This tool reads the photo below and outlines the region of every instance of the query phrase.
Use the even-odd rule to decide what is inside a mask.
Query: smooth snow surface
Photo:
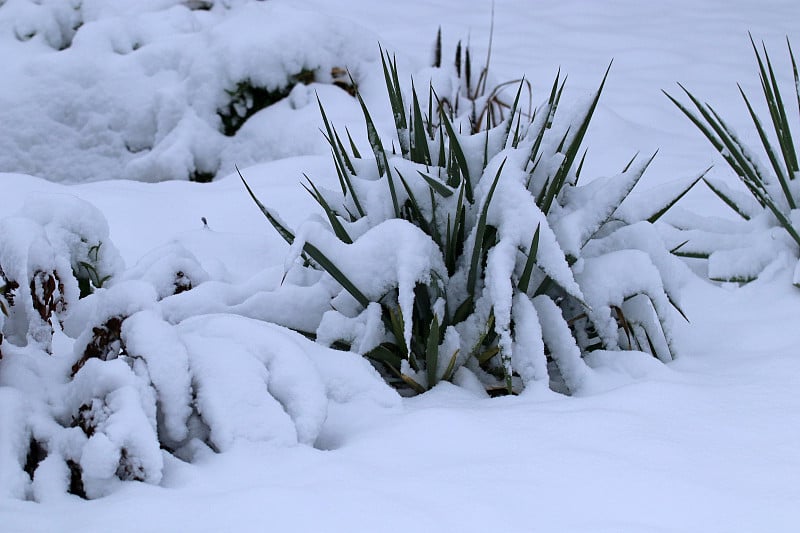
[[[330,71],[342,61],[350,67],[382,132],[392,135],[376,41],[398,55],[402,76],[426,66],[436,31],[442,25],[446,64],[458,39],[469,39],[479,59],[486,47],[491,9],[489,0],[436,1],[214,0],[212,10],[188,11],[176,0],[83,1],[84,32],[74,32],[73,0],[10,0],[0,3],[0,49],[7,61],[0,97],[0,171],[34,174],[1,173],[4,228],[18,232],[2,254],[25,254],[32,265],[53,248],[79,249],[78,232],[55,234],[41,206],[55,195],[71,195],[92,204],[107,218],[112,244],[103,264],[126,275],[107,291],[128,292],[130,351],[147,350],[154,385],[170,404],[162,422],[171,440],[184,439],[191,400],[187,375],[171,381],[169,375],[191,366],[200,378],[197,403],[218,395],[223,411],[208,413],[219,455],[202,444],[186,444],[192,464],[150,447],[142,452],[158,486],[131,481],[108,486],[107,448],[120,448],[110,430],[87,445],[84,467],[98,480],[90,490],[110,495],[90,501],[63,495],[64,463],[42,462],[31,490],[40,502],[23,501],[28,482],[16,453],[40,415],[28,411],[22,393],[37,389],[36,373],[50,362],[31,357],[31,368],[4,363],[0,394],[0,532],[204,532],[237,531],[360,532],[800,532],[800,290],[792,287],[793,261],[764,244],[761,278],[745,287],[712,285],[681,271],[670,277],[691,325],[676,327],[680,358],[665,365],[640,352],[594,352],[583,361],[565,352],[573,398],[537,385],[546,371],[544,360],[520,360],[521,375],[531,386],[519,397],[487,399],[468,372],[418,398],[400,399],[359,356],[330,350],[260,320],[282,320],[300,329],[322,321],[330,296],[284,264],[289,249],[255,208],[232,169],[236,162],[260,199],[295,229],[319,208],[299,184],[304,172],[320,187],[339,189],[320,127],[315,90],[338,128],[348,126],[359,146],[368,151],[358,104],[332,82]],[[754,95],[760,90],[747,31],[769,47],[780,83],[790,83],[785,37],[800,47],[800,4],[796,1],[497,0],[491,72],[496,82],[525,76],[533,83],[535,104],[545,98],[559,65],[569,75],[564,100],[573,102],[595,91],[611,58],[613,67],[587,141],[586,176],[615,176],[635,153],[660,152],[640,183],[643,190],[669,186],[717,163],[708,175],[737,187],[712,149],[659,91],[677,93],[676,80],[709,101],[753,145],[757,141],[735,85]],[[233,138],[221,134],[216,111],[241,76],[261,73],[264,86],[279,84],[310,57],[319,61],[320,83],[297,86],[286,100],[253,116]],[[136,404],[134,375],[122,364],[113,394],[114,416]],[[702,214],[726,212],[706,189],[697,189],[683,206]],[[419,272],[432,268],[429,259],[402,257],[417,236],[408,230],[385,253],[418,262]],[[370,310],[346,324],[356,341],[369,346]],[[101,298],[87,298],[71,317],[110,316]],[[215,349],[253,368],[241,382],[215,356]],[[198,289],[169,297],[174,268],[180,268]],[[267,418],[228,417],[239,402],[265,406]],[[534,323],[549,311],[535,305],[514,307],[514,320]],[[69,352],[70,318],[51,335],[54,347]],[[137,427],[153,432],[155,414],[136,405]],[[219,175],[211,184],[150,180],[187,179],[194,172]],[[298,297],[319,314],[305,317],[291,307]],[[281,292],[282,276],[309,291]],[[517,336],[517,343],[536,351],[540,338]],[[378,272],[362,283],[378,285],[395,274]],[[71,227],[80,228],[96,214],[88,209]],[[343,247],[335,252],[356,263],[360,256]],[[36,212],[7,221],[24,204]],[[131,54],[144,43],[153,46],[148,54]],[[672,265],[653,259],[660,271]],[[104,240],[105,227],[91,226]],[[146,347],[158,341],[164,353]]]

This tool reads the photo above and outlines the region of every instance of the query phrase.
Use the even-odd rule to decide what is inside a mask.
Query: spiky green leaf
[[[306,180],[308,185],[303,184],[304,187],[315,200],[317,201],[324,211],[335,234],[339,240],[348,244],[352,244],[353,241],[340,221],[336,213],[331,207],[323,195],[306,174],[303,174]]]
[[[529,249],[526,262],[518,283],[519,290],[523,293],[527,293],[529,286],[531,277],[536,260],[538,249],[540,234],[540,224],[537,224]]]
[[[484,236],[486,231],[488,212],[492,199],[503,169],[507,159],[504,159],[500,165],[484,202],[476,228],[475,236],[470,264],[467,283],[467,291],[470,295],[474,294],[483,247]]]
[[[691,190],[695,187],[695,185],[703,179],[705,175],[711,168],[710,167],[705,170],[675,196],[671,198],[656,211],[647,218],[647,222],[654,223],[659,219],[667,212]]]
[[[428,383],[428,387],[431,388],[438,382],[438,375],[437,375],[439,351],[439,323],[438,319],[435,315],[431,321],[427,340],[426,353],[426,366]]]

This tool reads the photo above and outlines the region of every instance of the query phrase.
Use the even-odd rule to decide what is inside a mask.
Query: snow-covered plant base
[[[544,386],[566,393],[578,393],[589,370],[582,356],[593,350],[637,349],[668,362],[674,358],[673,321],[683,269],[666,251],[651,224],[672,204],[674,198],[638,219],[624,219],[616,213],[650,162],[631,160],[622,173],[578,185],[582,163],[574,165],[603,86],[571,121],[556,113],[564,85],[557,77],[549,98],[528,121],[517,109],[522,83],[508,117],[500,125],[472,135],[457,134],[471,117],[456,117],[438,96],[451,85],[444,73],[434,73],[427,99],[421,99],[412,85],[410,99],[404,98],[395,63],[388,55],[382,58],[387,88],[396,124],[400,155],[389,154],[364,103],[360,99],[374,158],[363,158],[352,140],[348,150],[322,110],[341,190],[324,190],[309,181],[307,189],[323,209],[325,220],[311,219],[294,232],[254,197],[265,216],[292,247],[286,269],[318,269],[327,273],[321,282],[339,284],[314,334],[321,343],[349,348],[375,361],[394,385],[421,393],[443,380],[510,394],[528,387]]]

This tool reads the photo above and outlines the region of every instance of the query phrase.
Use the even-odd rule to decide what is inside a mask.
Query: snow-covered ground
[[[791,286],[794,263],[781,257],[756,281],[744,287],[712,285],[698,278],[683,288],[683,307],[692,324],[678,328],[682,356],[668,365],[624,355],[596,370],[591,389],[576,397],[538,393],[489,400],[445,383],[425,395],[403,400],[356,372],[362,390],[336,396],[313,446],[241,442],[220,454],[198,452],[190,464],[166,454],[160,486],[128,481],[105,497],[87,502],[71,495],[37,502],[0,498],[0,531],[431,531],[688,532],[792,532],[800,529],[800,367],[799,290]],[[54,52],[44,39],[24,48],[13,36],[19,25],[43,20],[27,0],[11,0],[0,8],[0,45],[7,50],[9,79],[0,89],[0,122],[7,132],[0,144],[0,170],[33,174],[2,174],[3,216],[17,210],[23,199],[49,193],[75,195],[95,205],[108,220],[111,239],[129,267],[159,246],[177,241],[193,254],[212,279],[243,284],[260,272],[273,286],[282,272],[287,248],[251,202],[231,166],[237,162],[262,201],[295,227],[317,207],[298,183],[304,172],[321,185],[336,187],[313,93],[316,89],[331,119],[365,141],[358,105],[324,76],[310,87],[298,85],[287,100],[253,117],[234,137],[225,137],[212,127],[223,90],[276,49],[284,62],[270,70],[293,74],[303,51],[322,49],[321,73],[344,63],[351,68],[383,133],[392,132],[376,42],[399,55],[402,74],[419,71],[428,59],[437,27],[443,27],[446,60],[458,39],[469,36],[474,50],[485,51],[491,10],[489,1],[411,0],[398,4],[372,1],[272,0],[220,26],[212,11],[194,27],[179,13],[113,17],[178,3],[85,0],[86,25],[102,23],[66,51]],[[559,65],[569,76],[565,98],[572,101],[595,90],[611,58],[611,74],[588,137],[587,175],[616,174],[635,152],[660,152],[641,183],[644,190],[688,176],[716,163],[711,175],[730,179],[730,172],[660,90],[675,92],[677,80],[708,101],[750,141],[756,141],[735,85],[754,95],[759,88],[747,31],[770,48],[780,83],[790,83],[785,37],[800,45],[800,5],[795,1],[554,1],[497,0],[491,70],[496,82],[525,76],[533,83],[535,103],[545,98]],[[100,181],[108,177],[186,177],[196,170],[219,175],[213,183]],[[699,212],[724,212],[710,193],[694,191],[684,206]],[[344,376],[318,360],[329,353],[305,347],[330,389]],[[137,40],[159,47],[134,65],[125,51]],[[264,25],[260,9],[274,8],[272,24]]]

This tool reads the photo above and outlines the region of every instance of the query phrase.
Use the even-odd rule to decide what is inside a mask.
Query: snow
[[[214,10],[190,10],[179,0],[118,5],[106,2],[46,2],[40,5],[30,0],[10,0],[0,11],[0,39],[19,56],[7,65],[10,82],[0,89],[0,122],[9,133],[0,141],[2,170],[26,172],[65,182],[126,178],[147,181],[189,178],[194,175],[227,175],[237,162],[241,167],[265,160],[304,154],[325,153],[324,140],[312,134],[321,124],[314,105],[293,110],[286,104],[264,112],[236,137],[224,136],[218,111],[225,109],[240,82],[270,90],[282,89],[302,70],[314,71],[314,85],[323,95],[345,92],[333,86],[332,68],[349,69],[358,81],[362,64],[374,59],[376,37],[344,20],[274,2],[218,2]],[[285,134],[292,123],[298,127],[291,135]],[[305,137],[308,142],[286,142]],[[274,123],[285,125],[278,132]]]
[[[563,380],[565,387],[564,393],[575,394],[580,393],[589,373],[586,363],[582,360],[580,351],[563,319],[561,310],[556,306],[554,302],[545,296],[541,295],[533,299],[533,305],[540,320],[543,341],[550,346],[552,351],[551,355],[559,377]],[[551,376],[551,380],[558,377]]]
[[[533,390],[534,383],[548,379],[547,362],[544,353],[544,347],[541,328],[535,308],[531,301],[522,294],[518,294],[513,303],[513,317],[517,330],[516,343],[512,348],[512,364],[518,371],[526,386],[525,391]]]
[[[121,336],[129,353],[134,357],[141,357],[145,363],[160,405],[166,437],[173,442],[180,442],[186,439],[188,431],[186,423],[191,414],[191,377],[189,373],[189,356],[177,333],[155,313],[151,311],[142,311],[133,315],[123,323]]]
[[[336,311],[328,311],[324,314],[316,331],[316,341],[324,345],[331,346],[338,341],[344,341],[352,346],[354,352],[360,354],[367,353],[381,343],[386,332],[381,322],[381,308],[379,304],[373,302],[368,305],[366,309],[356,317],[350,318]]]
[[[25,458],[21,452],[24,448],[28,435],[25,421],[26,415],[25,403],[22,393],[14,388],[8,387],[0,387],[0,404],[2,411],[0,422],[3,438],[0,442],[0,486],[3,490],[2,497],[23,498],[28,480],[27,475],[22,468],[25,462]]]
[[[708,180],[755,216],[747,226],[700,183],[665,221],[695,228],[684,250],[712,253],[701,274],[730,280],[744,273],[759,278],[748,285],[707,283],[666,251],[684,241],[678,229],[637,224],[593,237],[572,269],[592,314],[613,304],[651,320],[628,295],[644,291],[668,320],[678,356],[665,364],[640,351],[556,351],[549,369],[541,346],[573,341],[551,298],[513,295],[499,283],[518,267],[542,214],[515,210],[520,195],[510,159],[489,215],[506,239],[488,260],[487,276],[501,334],[514,328],[513,365],[527,385],[522,396],[490,399],[468,366],[421,397],[401,398],[358,354],[329,349],[281,326],[314,333],[327,344],[344,332],[356,351],[369,350],[384,334],[377,308],[360,309],[347,295],[335,299],[337,284],[295,262],[231,172],[236,162],[256,194],[306,241],[324,247],[332,241],[326,227],[307,219],[320,209],[298,184],[304,172],[321,188],[338,190],[314,99],[316,91],[337,128],[349,127],[362,153],[369,153],[357,103],[333,82],[332,68],[349,66],[383,135],[394,135],[375,43],[398,53],[401,78],[413,73],[419,90],[431,77],[444,95],[455,41],[468,36],[479,65],[488,32],[489,2],[407,1],[401,9],[383,2],[309,0],[113,1],[8,0],[0,5],[0,46],[7,61],[0,97],[0,168],[2,175],[4,209],[0,219],[0,263],[28,297],[30,276],[42,268],[68,273],[99,243],[94,263],[109,285],[78,301],[78,286],[64,287],[66,305],[45,328],[29,305],[0,321],[5,335],[0,362],[0,530],[5,531],[399,531],[484,530],[589,532],[796,531],[800,520],[800,415],[796,269],[797,249],[746,197],[714,151],[660,93],[677,80],[710,101],[750,145],[758,145],[735,88],[737,80],[749,95],[759,91],[746,30],[772,48],[799,41],[797,2],[636,1],[496,2],[492,68],[495,81],[527,76],[534,86],[534,104],[545,98],[558,64],[570,75],[562,106],[591,93],[611,57],[615,61],[587,141],[586,176],[615,176],[634,153],[658,153],[630,200],[614,215],[634,223],[715,161]],[[383,180],[363,185],[377,219],[348,227],[356,242],[324,248],[363,292],[376,297],[398,284],[406,310],[410,288],[442,269],[430,240],[404,223],[376,216],[387,205]],[[287,99],[251,117],[233,138],[222,135],[217,111],[243,77],[273,88],[305,66],[319,69],[315,83],[295,86]],[[606,212],[560,212],[554,234],[543,224],[540,249],[567,286],[572,279],[555,242],[576,251]],[[127,353],[109,360],[91,359],[70,379],[71,369],[97,326],[114,316],[126,315],[121,334]],[[32,481],[23,469],[31,437],[49,448]],[[616,195],[599,179],[574,189],[577,203]],[[83,467],[88,501],[64,493],[70,481],[69,460]],[[445,50],[441,72],[426,65],[438,25],[442,24]],[[83,405],[90,405],[97,429],[91,436],[71,423]],[[194,172],[217,174],[213,183],[122,181],[186,180]],[[783,53],[773,53],[779,82],[791,81]],[[116,479],[123,464],[143,482]],[[568,397],[549,390],[548,381],[561,379]],[[684,311],[691,323],[678,316],[663,292]],[[176,452],[159,449],[159,437]]]
[[[202,283],[209,280],[210,276],[202,267],[195,256],[180,243],[172,243],[156,249],[144,257],[132,268],[125,273],[125,278],[145,280],[156,288],[157,296],[160,299],[189,290]]]
[[[324,385],[304,353],[264,324],[250,319],[224,315],[210,315],[187,320],[180,325],[180,331],[188,346],[194,376],[198,384],[197,398],[199,411],[211,426],[211,438],[219,449],[226,449],[239,437],[268,440],[276,439],[280,442],[312,444],[326,416],[326,397]],[[219,427],[220,438],[214,435]]]

